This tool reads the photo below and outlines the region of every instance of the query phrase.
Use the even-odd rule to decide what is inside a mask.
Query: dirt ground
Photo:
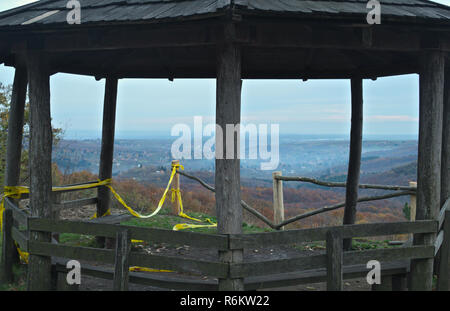
[[[168,245],[160,244],[155,245],[138,246],[138,251],[144,252],[149,254],[153,254],[175,256],[179,256],[185,258],[200,258],[203,260],[218,260],[217,250],[196,248],[194,249],[187,246],[172,247]],[[287,258],[289,255],[308,256],[323,254],[324,250],[300,250],[289,247],[279,247],[281,248],[260,249],[246,250],[244,253],[244,260],[249,262],[257,260],[271,260]],[[83,276],[80,290],[85,291],[111,291],[113,285],[111,280],[106,280],[87,276]],[[271,289],[266,289],[263,291],[326,291],[326,283],[309,284]],[[371,290],[365,279],[354,279],[344,281],[344,290],[349,291],[364,291]],[[130,284],[129,289],[132,291],[166,291],[166,289],[135,284]],[[190,278],[199,279],[209,279],[205,276],[192,276],[191,274]]]
[[[216,249],[198,248],[192,248],[188,246],[175,246],[162,243],[156,244],[140,244],[134,245],[133,251],[137,251],[149,254],[176,256],[193,259],[211,260],[218,261],[218,252]],[[323,254],[325,250],[319,249],[314,249],[307,247],[276,247],[264,249],[246,249],[244,252],[244,261],[251,262],[257,260],[272,260],[288,258],[291,256],[310,256]],[[113,287],[112,281],[88,276],[82,276],[80,291],[110,291]],[[88,219],[94,214],[96,210],[95,206],[88,206],[82,209],[71,209],[63,210],[60,215],[60,219]],[[267,290],[286,291],[321,291],[326,290],[326,283],[309,284],[272,289]],[[353,291],[370,290],[370,287],[364,279],[355,279],[344,281],[344,290]],[[129,291],[166,291],[166,289],[129,283]],[[190,277],[204,280],[209,278],[199,275]],[[113,267],[104,265],[101,267],[113,269]],[[88,265],[98,265],[95,263],[89,262]],[[149,274],[154,272],[145,272]]]

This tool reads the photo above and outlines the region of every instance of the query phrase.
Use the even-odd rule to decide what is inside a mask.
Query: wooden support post
[[[381,284],[373,284],[372,286],[372,290],[375,291],[392,291],[393,289],[393,280],[392,275],[382,275],[381,278]]]
[[[441,246],[440,253],[440,261],[438,275],[437,289],[440,291],[449,291],[449,276],[450,270],[449,272],[450,246],[450,211],[447,210],[445,213],[445,218],[443,227],[444,233],[444,238]]]
[[[282,171],[277,171],[279,172],[273,172],[273,195],[274,217],[274,224],[279,224],[284,221],[284,210],[283,189],[283,184],[282,180],[279,180],[275,178],[278,176],[282,176]],[[280,230],[284,230],[284,227],[281,227]]]
[[[4,186],[18,186],[20,179],[20,171],[21,163],[22,145],[24,118],[24,111],[26,99],[27,86],[28,80],[26,67],[21,66],[16,68],[15,73],[9,115],[8,128],[6,162],[5,179]],[[14,263],[19,263],[20,261],[17,250],[14,248],[9,255]],[[14,203],[18,205],[19,200],[14,200]]]
[[[351,137],[350,142],[349,162],[346,189],[346,204],[345,206],[343,224],[345,225],[350,224],[354,224],[356,220],[356,211],[357,205],[360,173],[362,146],[363,114],[363,80],[360,78],[355,78],[351,80],[352,104]],[[344,250],[350,250],[352,246],[352,239],[344,239]]]
[[[114,273],[113,288],[116,291],[128,291],[129,273],[129,256],[131,249],[131,242],[127,229],[117,232],[116,241],[115,271]]]
[[[416,205],[417,199],[416,194],[411,194],[410,197],[410,221],[415,221],[416,219],[416,215],[417,203]],[[417,182],[409,182],[409,186],[412,187],[416,187],[417,189]]]
[[[61,204],[62,194],[61,192],[52,192],[52,206],[58,205]],[[52,218],[56,220],[58,220],[60,216],[60,209],[53,209],[52,214]],[[52,238],[55,239],[56,242],[59,242],[59,238],[60,234],[58,233],[52,233]]]
[[[175,200],[172,205],[172,214],[175,215],[179,215],[181,208],[178,198],[177,194],[175,197]],[[180,191],[180,175],[178,174],[176,174],[173,181],[172,188],[173,189],[176,191]],[[172,166],[181,164],[179,160],[175,160],[173,161],[172,162]],[[178,172],[178,167],[177,170]]]
[[[115,124],[116,116],[117,97],[118,83],[118,79],[114,77],[106,77],[105,87],[104,106],[103,115],[102,138],[99,173],[99,179],[104,180],[112,178],[113,157],[114,151]],[[109,188],[103,186],[98,188],[97,216],[101,217],[111,208],[111,194]],[[97,237],[97,243],[101,248],[105,243],[105,238],[101,237]]]
[[[399,275],[392,275],[392,291],[406,291],[407,289],[407,275],[405,274],[401,274]]]
[[[441,174],[441,208],[450,196],[450,63],[448,63],[445,72],[444,98],[443,119],[442,153]]]
[[[9,255],[16,251],[13,238],[12,237],[13,215],[11,209],[5,209],[3,216],[3,222],[2,227],[3,225],[2,247],[1,266],[1,281],[4,283],[11,283],[14,281],[13,268],[13,258]]]
[[[242,226],[243,216],[241,204],[240,170],[240,161],[238,156],[239,136],[235,131],[229,134],[226,127],[234,127],[240,123],[241,111],[241,48],[233,42],[234,34],[234,24],[227,24],[224,28],[224,43],[218,46],[217,86],[216,91],[216,121],[217,127],[222,129],[222,133],[216,130],[216,159],[215,164],[216,208],[218,223],[218,233],[223,234],[242,234]],[[243,261],[243,249],[219,251],[219,257],[224,262],[229,262],[239,263]],[[219,290],[244,290],[243,279],[219,279]]]
[[[52,202],[51,197],[52,185],[51,166],[52,144],[52,134],[50,110],[50,84],[49,69],[47,64],[45,55],[35,53],[27,54],[27,63],[29,86],[30,112],[30,141],[29,156],[30,178],[30,204],[32,217],[52,218]],[[51,290],[51,258],[49,257],[30,254],[29,258],[27,286],[28,290]],[[49,233],[30,231],[30,241],[51,242],[51,234]]]
[[[449,63],[445,70],[444,98],[443,119],[443,126],[441,166],[441,195],[440,206],[443,207],[445,203],[450,197],[450,65]],[[436,261],[438,272],[438,285],[437,283],[438,290],[449,290],[449,280],[448,282],[449,273],[448,268],[450,264],[448,254],[443,253],[444,248],[448,253],[448,244],[450,240],[450,229],[447,229],[444,234],[444,240],[440,251],[437,256]],[[450,228],[444,226],[444,228]]]
[[[440,207],[441,168],[442,130],[443,99],[444,81],[444,58],[442,53],[438,51],[430,51],[424,54],[421,62],[420,83],[420,101],[418,167],[417,203],[416,220],[431,220],[438,218]],[[433,258],[429,259],[411,260],[411,283],[410,290],[431,290],[433,278]],[[414,245],[434,245],[436,234],[414,234]]]
[[[343,241],[341,236],[339,232],[331,230],[327,232],[326,246],[327,258],[327,291],[342,291],[343,285],[342,286],[343,276]]]

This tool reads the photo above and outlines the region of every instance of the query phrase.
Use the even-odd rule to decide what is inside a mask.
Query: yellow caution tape
[[[129,271],[134,272],[173,272],[175,271],[167,270],[162,270],[149,268],[134,266],[129,268]]]
[[[27,264],[28,264],[29,260],[29,253],[21,251],[21,250],[18,244],[17,243],[16,241],[15,243],[20,259]]]
[[[181,164],[173,164],[170,179],[155,211],[149,215],[143,215],[137,212],[125,203],[121,196],[119,195],[111,185],[112,179],[105,179],[105,180],[87,184],[71,186],[60,186],[52,187],[52,192],[72,190],[82,190],[95,188],[101,186],[105,186],[109,188],[116,199],[120,203],[134,216],[138,218],[145,219],[151,218],[158,214],[162,207],[170,189],[173,203],[177,198],[180,205],[180,209],[179,216],[188,219],[199,222],[209,222],[209,225],[182,224],[178,224],[173,227],[174,231],[182,230],[192,228],[200,228],[217,227],[217,224],[208,219],[204,221],[190,216],[184,213],[180,189],[170,188],[174,177],[179,169],[185,170]],[[4,189],[4,194],[0,203],[0,231],[2,231],[4,206],[4,201],[6,197],[17,199],[21,198],[22,194],[26,194],[30,193],[29,187],[21,186],[6,186]],[[164,272],[174,272],[169,270],[162,270],[140,267],[131,267],[130,271]],[[17,250],[21,259],[28,264],[29,253],[21,251],[16,242]],[[108,209],[102,216],[111,215],[111,210]],[[132,243],[142,243],[142,240],[132,240]],[[97,218],[97,212],[90,218],[92,219]]]

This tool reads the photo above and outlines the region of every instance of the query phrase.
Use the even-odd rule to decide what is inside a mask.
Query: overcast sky
[[[242,116],[244,122],[261,123],[279,123],[281,134],[336,134],[349,135],[350,119],[350,80],[311,80],[306,82],[287,80],[245,80],[243,85]],[[116,133],[118,137],[148,136],[152,134],[169,136],[171,127],[177,123],[193,124],[193,116],[203,116],[206,124],[212,122],[215,111],[215,80],[176,80],[172,82],[165,80],[125,80],[119,81],[119,88]],[[376,81],[365,80],[364,85],[365,114],[364,127],[364,135],[417,135],[418,127],[418,75],[409,75],[400,77],[381,78]],[[104,80],[98,81],[90,77],[58,74],[51,77],[51,104],[53,123],[65,129],[67,138],[92,138],[101,134],[102,107]],[[0,70],[0,83],[12,84],[14,73],[13,69],[1,65]],[[0,11],[35,1],[27,0],[0,0]],[[450,0],[435,1],[450,5]]]

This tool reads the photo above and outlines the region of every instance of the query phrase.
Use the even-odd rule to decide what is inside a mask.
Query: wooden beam
[[[129,256],[131,249],[131,240],[129,237],[128,231],[129,230],[125,229],[118,232],[117,231],[116,244],[115,265],[115,269],[113,283],[113,289],[116,291],[128,291],[129,275]]]
[[[450,58],[447,62],[447,66],[445,72],[444,98],[443,127],[442,149],[441,178],[441,208],[449,197],[450,199]]]
[[[444,205],[450,197],[450,64],[447,58],[447,66],[445,70],[444,95],[443,122],[443,126],[441,168],[441,192],[440,196],[441,198],[440,203],[441,211],[440,216],[443,212],[445,215]],[[449,263],[448,255],[440,251],[435,261],[436,268],[434,269],[438,271],[438,290],[448,290],[448,269]],[[447,243],[450,238],[446,237],[443,244]],[[447,231],[443,234],[447,235]],[[449,231],[448,235],[450,235]]]
[[[439,262],[439,267],[437,285],[437,289],[440,291],[449,291],[449,264],[450,254],[449,256],[450,250],[450,211],[445,211],[445,216],[443,232],[444,236],[440,251]]]
[[[216,132],[216,160],[215,162],[216,208],[218,223],[218,232],[221,234],[238,234],[242,233],[242,228],[243,214],[241,204],[240,173],[240,161],[238,155],[239,139],[239,135],[234,132],[227,134],[227,125],[235,125],[240,124],[241,112],[241,48],[235,44],[228,41],[218,47],[217,82],[216,122],[217,126],[221,127],[223,134]],[[234,279],[219,279],[219,290],[244,290],[244,284],[242,278]],[[223,262],[234,263],[239,263],[243,261],[243,250],[234,250],[230,251],[219,251],[219,256]],[[225,40],[229,40],[233,36],[234,26],[230,24],[225,27],[224,32]],[[233,146],[229,146],[226,142],[231,142]],[[232,152],[226,148],[234,148]],[[234,136],[229,138],[229,134]]]
[[[416,220],[438,219],[440,207],[441,169],[442,132],[444,85],[444,60],[443,53],[436,51],[426,51],[422,56],[421,61],[420,86],[419,133],[417,203]],[[433,259],[411,260],[411,290],[431,290],[433,277]],[[436,234],[416,234],[414,237],[414,245],[434,245]]]
[[[30,109],[30,152],[29,156],[30,176],[30,204],[32,216],[44,218],[52,218],[52,207],[51,193],[52,189],[51,163],[52,145],[52,134],[50,110],[50,82],[47,61],[45,55],[30,52],[27,56],[27,63],[29,87]],[[30,254],[28,268],[28,275],[27,286],[28,290],[51,290],[51,257],[42,256]],[[30,241],[47,242],[51,242],[51,233],[30,231]]]
[[[22,143],[24,119],[24,111],[26,99],[28,78],[27,77],[27,71],[24,66],[16,67],[14,79],[8,123],[8,128],[6,161],[5,182],[5,186],[18,186],[19,184],[21,161]],[[9,255],[14,263],[19,263],[20,259],[18,253],[14,247]],[[14,200],[14,204],[18,204],[18,200]]]
[[[352,102],[352,110],[351,131],[350,146],[348,170],[346,189],[346,207],[345,205],[343,224],[345,225],[354,224],[356,220],[356,210],[358,198],[358,194],[360,175],[361,158],[362,148],[363,113],[363,80],[360,78],[355,78],[351,80]],[[352,246],[352,239],[344,239],[344,250],[350,250]]]
[[[115,125],[117,97],[118,79],[114,77],[107,77],[105,85],[104,107],[103,114],[103,119],[102,140],[100,160],[99,175],[100,180],[110,179],[112,175],[113,159],[114,147]],[[103,186],[98,188],[98,195],[97,212],[98,218],[102,216],[111,208],[111,194],[109,188]],[[99,244],[104,244],[104,239],[100,237],[98,239]]]
[[[13,257],[9,255],[17,251],[14,245],[14,241],[12,236],[13,222],[13,214],[11,209],[7,209],[3,212],[2,223],[3,232],[2,235],[2,244],[1,263],[0,276],[3,283],[9,284],[14,281],[13,266]]]
[[[339,231],[328,231],[327,234],[326,244],[327,262],[327,291],[342,291],[343,285],[343,242],[342,237]]]

